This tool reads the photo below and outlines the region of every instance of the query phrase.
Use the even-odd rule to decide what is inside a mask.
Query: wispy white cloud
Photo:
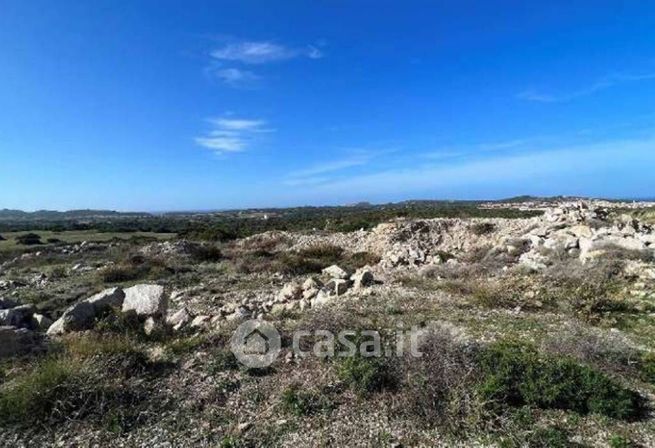
[[[249,87],[254,85],[260,78],[260,77],[251,71],[237,68],[219,68],[214,71],[215,76],[224,83],[232,87]]]
[[[483,192],[492,187],[496,191],[503,188],[516,192],[525,192],[538,187],[545,191],[560,191],[586,185],[582,179],[596,179],[600,176],[614,176],[638,170],[642,167],[655,162],[655,138],[646,138],[641,140],[610,141],[587,145],[555,147],[527,153],[499,154],[493,157],[466,158],[461,160],[400,167],[337,178],[308,188],[305,194],[323,197],[336,197],[351,200],[381,196],[408,195],[430,191],[440,197],[453,192],[461,197],[472,197],[473,192]],[[641,183],[655,187],[653,179]]]
[[[540,139],[535,138],[517,139],[504,141],[486,142],[465,146],[447,147],[425,153],[423,157],[434,160],[449,159],[478,155],[485,152],[503,151],[519,149],[535,143]]]
[[[261,133],[274,132],[275,130],[268,127],[266,120],[259,120],[235,118],[212,118],[207,121],[213,126],[205,135],[195,138],[196,144],[211,150],[219,154],[227,152],[240,152],[246,150],[252,143],[256,135]]]
[[[229,43],[220,48],[214,50],[210,53],[213,59],[224,61],[234,61],[246,64],[262,64],[287,60],[299,57],[305,57],[313,59],[318,59],[324,56],[322,51],[313,46],[309,46],[302,48],[289,47],[269,41],[246,41],[242,42]]]
[[[571,101],[577,98],[587,96],[603,90],[605,90],[621,84],[655,79],[655,73],[651,72],[638,74],[632,73],[615,74],[607,76],[575,91],[560,93],[547,93],[533,89],[529,89],[519,93],[517,97],[523,100],[546,103],[554,103]]]
[[[304,185],[314,185],[327,182],[334,179],[328,175],[337,173],[348,169],[367,165],[376,158],[391,152],[390,150],[383,151],[355,150],[349,156],[334,160],[330,160],[312,165],[306,168],[289,173],[287,178],[284,183],[291,186]]]
[[[323,52],[319,47],[324,44],[310,45],[303,47],[293,47],[284,45],[271,41],[230,41],[210,52],[211,61],[207,71],[227,86],[237,88],[250,88],[258,86],[263,77],[251,70],[242,67],[246,66],[261,65],[301,58],[319,59],[325,56]]]

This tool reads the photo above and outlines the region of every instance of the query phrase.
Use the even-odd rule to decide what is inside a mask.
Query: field
[[[51,231],[37,230],[32,232],[31,231],[9,232],[0,233],[4,240],[0,240],[0,252],[5,251],[11,251],[28,247],[34,247],[36,248],[54,244],[73,244],[85,242],[107,242],[115,239],[122,240],[126,240],[135,238],[142,239],[149,239],[164,240],[173,238],[177,235],[169,233],[143,232],[98,232],[94,230],[66,231]],[[27,246],[21,244],[17,242],[16,238],[30,233],[39,235],[42,244],[38,244]],[[59,240],[53,243],[48,243],[48,240],[55,240]]]
[[[549,210],[518,214],[509,210],[477,211],[471,205],[416,209],[399,219],[387,210],[279,211],[275,218],[224,216],[178,216],[154,222],[130,222],[129,226],[176,227],[187,236],[157,232],[109,232],[97,230],[35,231],[43,242],[55,237],[61,242],[32,246],[15,243],[29,232],[5,232],[0,296],[33,313],[30,319],[17,320],[17,333],[35,338],[25,350],[0,359],[0,446],[73,446],[360,447],[416,446],[514,448],[655,447],[655,245],[655,232],[647,223],[624,216],[625,209],[609,210],[571,200]],[[160,286],[168,310],[140,316],[124,312],[122,302],[88,315],[83,307],[77,325],[49,335],[50,324],[39,328],[36,316],[54,321],[95,294],[144,284]],[[281,352],[270,366],[253,369],[238,362],[229,344],[237,326],[251,318],[272,324],[281,335]],[[369,356],[361,351],[347,357],[298,355],[292,342],[298,332],[310,333],[302,342],[306,353],[323,332],[349,331],[358,343],[374,330],[385,347],[384,356]],[[418,345],[424,356],[388,351],[399,341],[398,329],[424,331]],[[338,231],[325,225],[338,217],[350,231]],[[632,214],[647,219],[653,211],[645,209]]]

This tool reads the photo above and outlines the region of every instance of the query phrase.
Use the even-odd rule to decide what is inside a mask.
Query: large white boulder
[[[120,288],[116,287],[107,289],[85,300],[93,305],[98,311],[108,308],[118,308],[122,307],[125,296],[125,292]]]
[[[134,312],[139,316],[145,317],[154,316],[164,316],[168,305],[168,300],[164,290],[163,286],[157,285],[142,284],[125,289],[125,298],[123,302],[122,310],[124,313],[129,312]]]

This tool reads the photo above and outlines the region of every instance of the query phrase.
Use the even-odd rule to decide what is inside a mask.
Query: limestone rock
[[[350,287],[352,283],[350,280],[342,279],[333,279],[325,285],[325,288],[330,291],[337,295],[341,295],[347,292]]]
[[[226,316],[226,320],[231,321],[239,321],[247,319],[251,316],[252,313],[246,308],[242,306],[238,307],[237,307],[233,313]]]
[[[86,300],[89,303],[93,305],[98,312],[108,308],[118,308],[122,307],[125,296],[125,292],[120,288],[116,287],[103,290],[103,291],[94,295]]]
[[[208,327],[211,319],[211,316],[205,315],[199,315],[194,318],[190,323],[190,327],[196,329],[200,329]]]
[[[166,321],[168,325],[172,326],[173,330],[178,331],[190,322],[193,318],[192,314],[188,311],[186,307],[184,307],[173,314],[167,317]]]
[[[52,324],[52,320],[45,316],[37,313],[32,316],[31,321],[31,326],[35,329],[41,331],[47,331]]]
[[[95,307],[90,303],[86,301],[82,301],[73,305],[66,310],[60,318],[51,325],[47,332],[48,335],[59,335],[71,331],[79,331],[88,329],[92,327],[95,321],[96,313]]]
[[[351,278],[353,282],[353,287],[358,290],[364,287],[370,286],[374,281],[374,277],[370,269],[363,268],[355,272]]]
[[[154,316],[164,316],[168,305],[168,301],[163,286],[157,285],[142,284],[125,289],[125,298],[123,302],[122,311],[127,312],[134,311],[139,316],[145,317]]]
[[[331,278],[334,279],[348,279],[349,275],[347,271],[336,265],[333,265],[323,269],[322,273],[327,275]]]
[[[3,310],[0,310],[0,326],[6,326],[23,327],[28,326],[34,313],[35,309],[33,305],[26,304]]]
[[[323,283],[319,280],[313,277],[308,277],[305,281],[302,286],[303,291],[314,290],[318,290],[323,287]]]
[[[297,300],[301,298],[303,291],[300,285],[294,282],[286,284],[278,294],[276,300],[278,302],[283,302],[291,300]]]

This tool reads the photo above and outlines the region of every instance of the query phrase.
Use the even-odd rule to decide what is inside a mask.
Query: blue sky
[[[105,208],[124,210],[177,210],[397,201],[410,198],[445,199],[498,198],[521,194],[655,197],[655,6],[650,2],[601,1],[295,1],[134,1],[4,0],[0,2],[0,208],[40,209]]]

